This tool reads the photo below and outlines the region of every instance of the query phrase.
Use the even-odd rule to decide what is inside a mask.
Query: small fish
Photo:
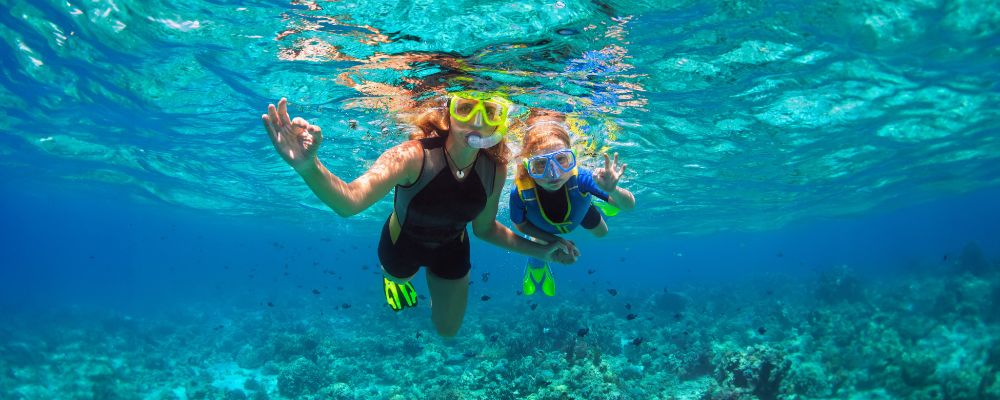
[[[223,329],[224,327],[223,325],[219,325],[213,328],[217,331]]]
[[[563,28],[556,31],[557,34],[565,36],[569,36],[578,34],[579,32],[578,30],[569,28]]]
[[[675,313],[673,316],[674,319],[678,321],[682,319],[683,318],[682,314],[679,313]]]
[[[517,290],[516,293],[516,295],[520,296],[521,295],[524,293],[520,290]]]
[[[626,260],[626,258],[624,257],[620,257],[620,262],[623,262],[623,264]]]
[[[344,287],[342,286],[337,286],[337,290],[339,291],[343,291],[344,289]]]
[[[490,274],[489,272],[484,272],[483,274],[482,272],[481,279],[483,283],[488,282]]]
[[[758,328],[757,331],[759,334],[764,335],[767,331],[768,330],[764,327],[762,326]]]
[[[633,345],[637,346],[641,345],[644,339],[642,337],[638,337],[634,339],[633,338],[632,343]]]
[[[274,307],[274,306],[273,302],[269,302],[271,301],[267,302],[267,306],[270,307]]]
[[[498,340],[498,336],[495,334],[490,336],[490,341],[492,342],[496,342]]]
[[[312,289],[312,293],[315,295],[319,295],[321,292],[317,289],[313,288],[315,289]]]
[[[491,297],[487,295],[483,295],[481,298],[482,301],[487,301],[491,299]]]
[[[608,289],[608,293],[612,296],[616,296],[618,293],[618,291],[617,290],[612,288],[613,289]]]
[[[351,304],[347,303],[343,303],[341,306],[342,309],[347,309],[351,308]]]
[[[594,269],[588,269],[587,271],[588,275],[591,275],[595,273],[597,271]]]
[[[229,269],[229,265],[226,265],[225,264],[224,269],[228,270]]]
[[[537,308],[538,304],[536,303],[532,303],[530,307],[531,310],[535,310]]]
[[[780,258],[781,257],[783,257],[783,252],[778,252],[776,256]]]
[[[627,310],[631,310],[632,307],[630,303],[626,303],[625,307]]]
[[[949,256],[947,255],[949,254],[945,254],[942,259],[942,262],[946,262],[947,261]]]
[[[368,270],[369,268],[369,266],[367,265],[363,265],[362,268],[362,270]]]
[[[633,319],[637,318],[637,314],[633,314],[631,313],[626,316],[627,320],[635,320]]]
[[[418,297],[420,300],[426,300],[427,297],[425,295],[421,294],[419,294]]]
[[[582,328],[578,330],[577,334],[579,337],[583,337],[587,335],[589,333],[589,329],[587,328]]]
[[[415,338],[418,339],[422,336],[422,333],[419,331],[418,330],[415,334]]]
[[[771,296],[769,295],[773,295],[773,290],[769,289],[766,291],[766,295]]]

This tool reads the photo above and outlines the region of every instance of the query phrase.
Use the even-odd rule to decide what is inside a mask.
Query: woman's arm
[[[409,184],[418,176],[422,165],[422,149],[419,142],[409,141],[396,146],[383,153],[367,172],[349,184],[330,172],[318,159],[317,153],[323,139],[322,131],[318,126],[309,124],[306,120],[299,117],[290,119],[287,109],[287,100],[282,97],[277,106],[269,104],[267,114],[262,115],[262,120],[276,150],[283,160],[295,169],[314,193],[327,205],[339,215],[347,217],[364,210],[383,197],[397,184]]]
[[[551,243],[559,240],[560,238],[554,234],[541,230],[529,221],[525,220],[525,222],[519,224],[515,224],[515,227],[521,232],[534,238],[539,239],[547,243]]]
[[[566,246],[558,241],[552,241],[545,245],[533,242],[518,235],[496,220],[499,198],[506,180],[507,170],[502,166],[497,166],[496,179],[492,194],[487,200],[486,208],[472,221],[473,232],[477,237],[491,244],[525,255],[549,261],[559,261],[552,258],[552,254],[557,250]]]
[[[422,149],[417,141],[407,141],[385,151],[365,173],[350,183],[346,183],[323,166],[318,158],[296,170],[316,196],[340,216],[347,217],[354,215],[366,209],[383,197],[397,184],[404,185],[412,183],[421,169]]]

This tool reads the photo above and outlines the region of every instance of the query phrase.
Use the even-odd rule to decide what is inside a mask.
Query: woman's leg
[[[444,337],[452,337],[456,335],[462,323],[467,306],[469,282],[469,273],[458,279],[445,279],[437,276],[429,270],[426,274],[427,282],[431,298],[431,304],[432,320],[439,334]]]

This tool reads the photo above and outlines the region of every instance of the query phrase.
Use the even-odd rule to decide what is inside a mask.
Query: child
[[[528,126],[524,138],[521,156],[523,163],[519,165],[515,177],[516,189],[512,190],[509,204],[511,218],[518,230],[532,238],[549,243],[566,241],[555,235],[569,233],[579,225],[598,237],[604,236],[608,230],[601,214],[592,202],[591,194],[606,203],[598,206],[612,215],[619,210],[632,210],[636,202],[631,192],[617,186],[626,167],[625,163],[619,165],[617,152],[613,160],[605,153],[605,166],[593,171],[577,166],[576,154],[572,149],[569,129],[565,123],[565,116],[553,113],[535,114],[525,122]],[[529,256],[523,281],[523,293],[531,296],[536,290],[536,285],[541,285],[543,292],[549,296],[555,295],[555,285],[547,262]]]

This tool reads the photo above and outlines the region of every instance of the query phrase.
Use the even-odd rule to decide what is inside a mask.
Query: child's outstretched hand
[[[607,153],[604,154],[605,166],[597,169],[593,171],[595,182],[600,189],[608,193],[612,193],[617,187],[617,185],[627,166],[627,164],[619,164],[618,153],[615,151],[613,161]]]

